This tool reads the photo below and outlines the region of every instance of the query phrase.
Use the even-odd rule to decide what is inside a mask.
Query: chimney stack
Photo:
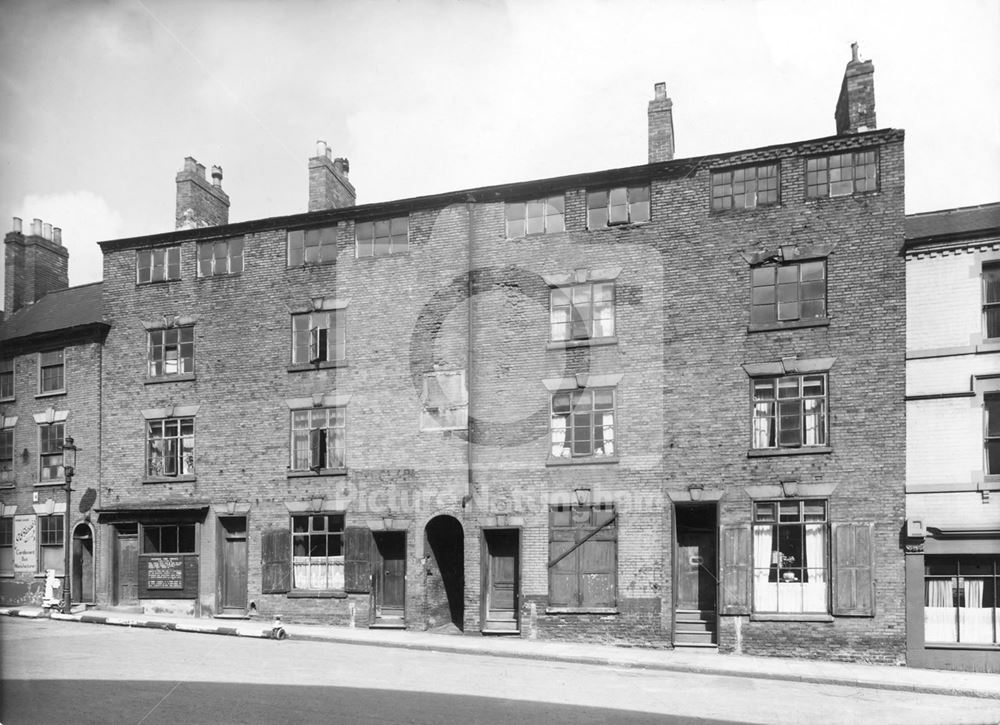
[[[874,80],[874,68],[872,62],[859,60],[857,42],[851,44],[852,58],[846,68],[835,112],[837,135],[873,130],[877,127],[875,109]]]
[[[654,99],[649,102],[648,111],[648,159],[649,163],[672,160],[674,155],[674,132],[672,118],[672,100],[667,96],[665,83],[659,82],[654,85]]]
[[[356,192],[349,180],[349,161],[345,158],[332,159],[332,154],[325,141],[321,140],[317,142],[316,156],[310,158],[308,163],[309,175],[309,189],[308,212],[355,206]]]
[[[222,189],[221,183],[223,176],[221,166],[212,166],[211,183],[206,179],[205,166],[199,163],[192,157],[185,157],[184,167],[176,176],[177,191],[175,220],[177,229],[214,226],[228,224],[230,198]]]
[[[22,219],[14,217],[11,231],[5,235],[5,281],[4,310],[7,317],[19,309],[35,302],[49,292],[68,287],[68,252],[61,242],[61,229],[39,219],[33,219],[28,236],[22,233]]]

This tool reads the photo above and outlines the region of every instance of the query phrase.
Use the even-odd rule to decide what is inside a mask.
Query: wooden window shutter
[[[751,529],[749,524],[720,526],[720,613],[728,615],[741,614],[749,614],[751,610],[751,576],[752,566],[751,543]]]
[[[833,586],[832,607],[834,616],[874,616],[874,523],[834,523],[832,527],[832,550]]]
[[[369,530],[364,527],[347,527],[344,532],[345,548],[345,590],[349,592],[368,593],[371,588],[371,548],[374,541]]]
[[[289,529],[274,529],[263,532],[262,539],[262,593],[287,593],[291,588],[291,534]]]

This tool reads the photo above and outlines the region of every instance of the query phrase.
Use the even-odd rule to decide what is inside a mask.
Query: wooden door
[[[123,605],[138,604],[138,537],[137,526],[133,525],[119,528],[117,538],[116,562],[115,573],[116,579],[115,594],[116,604]]]
[[[715,610],[715,578],[714,574],[715,560],[714,531],[678,531],[677,589],[677,609]]]
[[[519,533],[517,529],[485,530],[486,556],[485,568],[486,578],[486,630],[516,631],[518,627],[519,591]]]
[[[375,612],[376,619],[395,618],[402,619],[405,612],[405,584],[406,540],[404,532],[379,532],[374,535],[376,547],[374,584]]]
[[[221,560],[218,574],[220,581],[222,609],[244,611],[247,603],[247,550],[246,517],[228,517],[220,519],[221,539]]]
[[[94,597],[93,538],[89,527],[82,523],[77,527],[73,537],[72,560],[72,586],[71,591],[73,602],[82,603],[93,603]]]

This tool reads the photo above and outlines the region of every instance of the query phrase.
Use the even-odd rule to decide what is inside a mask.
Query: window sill
[[[1000,339],[992,338],[987,338],[975,346],[975,351],[978,353],[987,353],[1000,351]]]
[[[16,487],[16,482],[4,482],[0,484],[0,490],[15,489]]]
[[[802,320],[780,321],[772,323],[749,323],[747,330],[749,332],[758,332],[817,327],[827,327],[830,323],[830,319],[826,317],[806,320]]]
[[[573,348],[618,345],[618,340],[617,336],[583,339],[582,340],[550,341],[546,343],[546,350],[556,350]]]
[[[370,261],[386,259],[400,258],[409,256],[410,253],[408,249],[407,251],[398,253],[375,255],[367,255],[361,256],[355,255],[355,261]]]
[[[1000,649],[1000,644],[980,643],[925,643],[925,649],[960,650],[973,650],[992,651]]]
[[[596,232],[617,229],[624,229],[628,230],[644,226],[650,224],[652,220],[645,220],[647,221],[610,223],[605,226],[594,228],[588,228],[587,231]]]
[[[234,273],[225,273],[205,275],[197,275],[196,279],[199,281],[206,281],[204,280],[235,278],[242,276],[242,272],[236,272]]]
[[[826,446],[807,446],[809,447],[787,448],[751,449],[747,451],[747,458],[787,456],[800,455],[823,454],[831,454],[833,451],[832,447]]]
[[[781,201],[769,203],[758,203],[750,207],[734,207],[722,209],[710,208],[710,215],[715,216],[724,216],[734,214],[742,214],[767,211],[767,210],[781,207]]]
[[[617,607],[546,607],[545,614],[581,614],[579,615],[595,614],[616,615],[620,613]]]
[[[309,262],[296,265],[290,265],[285,268],[288,270],[295,270],[306,269],[316,267],[323,267],[335,264],[337,259],[333,259],[331,260],[326,260],[318,262]]]
[[[65,480],[60,480],[56,481],[38,481],[33,484],[36,487],[65,487]]]
[[[148,476],[142,479],[142,484],[148,484],[175,483],[183,483],[196,482],[197,478],[196,475],[181,475],[177,476]]]
[[[62,395],[66,394],[66,388],[54,391],[43,392],[39,393],[34,396],[36,399],[40,398],[44,398]]]
[[[310,470],[301,471],[297,470],[291,470],[286,473],[286,478],[303,478],[310,477],[314,478],[320,476],[345,476],[348,472],[346,468],[322,468],[317,472]]]
[[[606,464],[616,464],[620,462],[620,458],[616,456],[565,458],[549,456],[545,465],[553,467],[581,465]]]
[[[333,361],[324,361],[316,363],[301,363],[289,365],[286,369],[288,373],[301,372],[305,372],[313,370],[328,369],[347,367],[348,365],[347,360],[337,360]]]
[[[155,280],[143,282],[137,282],[136,285],[138,287],[153,286],[158,285],[167,285],[172,282],[181,281],[181,278],[173,278],[171,279],[159,280]]]
[[[347,598],[347,593],[343,590],[292,590],[287,593],[287,598],[301,598],[305,599],[312,598],[318,599],[341,598],[339,599]]]
[[[750,621],[766,621],[789,622],[834,622],[833,616],[829,614],[789,613],[753,613],[750,617]]]
[[[147,377],[144,382],[145,385],[165,383],[170,383],[187,382],[196,380],[196,376],[195,373],[185,373],[183,374],[156,376]]]
[[[14,397],[2,397],[4,398],[0,398],[0,403],[10,403],[15,402],[16,398]]]

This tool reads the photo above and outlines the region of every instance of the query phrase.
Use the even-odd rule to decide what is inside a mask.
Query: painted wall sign
[[[152,557],[146,559],[147,567],[147,589],[184,589],[183,557]]]
[[[34,574],[37,569],[37,519],[35,515],[15,515],[14,520],[14,567],[15,575],[24,574]]]

